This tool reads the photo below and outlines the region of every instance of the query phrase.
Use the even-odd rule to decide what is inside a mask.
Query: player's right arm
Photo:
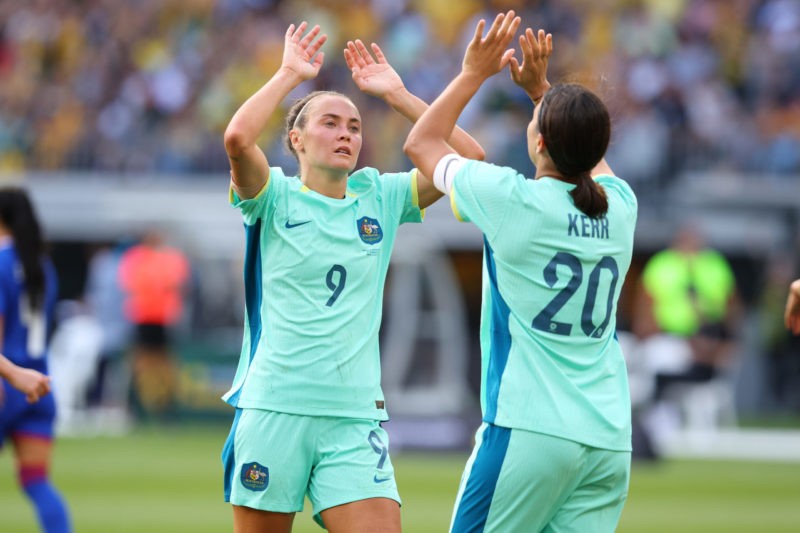
[[[308,24],[304,21],[296,29],[293,23],[288,27],[285,37],[283,57],[281,66],[268,82],[242,104],[232,118],[226,129],[224,136],[224,145],[230,162],[232,185],[241,199],[253,198],[263,189],[269,178],[269,165],[265,154],[257,144],[258,139],[272,115],[289,92],[304,81],[316,77],[323,63],[324,53],[318,51],[327,39],[325,34],[319,35],[320,27],[316,25],[304,36]]]

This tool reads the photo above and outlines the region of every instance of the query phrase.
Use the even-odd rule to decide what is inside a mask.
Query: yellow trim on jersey
[[[412,205],[419,207],[419,199],[418,186],[419,172],[417,168],[414,168],[411,172],[411,185],[412,201]]]
[[[450,206],[453,213],[456,219],[460,222],[468,222],[460,213],[456,204],[455,195],[452,187],[451,189],[450,194]]]
[[[246,200],[250,200],[258,198],[262,194],[263,194],[269,184],[269,179],[266,180],[263,186],[259,190],[253,198],[245,199],[241,198],[235,190],[235,184],[231,178],[229,185],[229,203],[233,204],[237,198],[241,201]],[[233,195],[236,194],[236,197]]]
[[[301,191],[299,192],[307,193],[311,190],[309,187],[304,184],[303,184],[299,190]]]

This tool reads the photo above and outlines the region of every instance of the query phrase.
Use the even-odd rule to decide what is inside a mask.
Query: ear
[[[543,153],[545,152],[547,148],[543,137],[541,133],[537,133],[535,143],[536,153]]]
[[[302,135],[300,131],[296,129],[289,130],[289,139],[291,144],[297,153],[301,152],[303,149]]]

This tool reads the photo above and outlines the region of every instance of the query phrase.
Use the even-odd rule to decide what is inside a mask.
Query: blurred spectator
[[[609,159],[613,166],[625,167],[635,190],[663,186],[682,171],[728,168],[739,171],[789,175],[800,172],[800,3],[796,0],[568,0],[524,3],[512,0],[475,1],[361,0],[344,4],[327,0],[282,1],[274,0],[171,0],[111,1],[34,0],[0,4],[0,170],[58,169],[169,172],[227,172],[227,161],[219,139],[229,116],[277,65],[283,27],[307,17],[331,30],[325,49],[328,67],[313,88],[347,90],[351,81],[341,53],[345,39],[355,37],[387,43],[386,50],[412,91],[429,101],[442,89],[458,65],[475,18],[510,6],[521,11],[524,20],[546,27],[564,39],[559,45],[565,54],[550,67],[556,81],[566,73],[562,65],[583,65],[588,80],[625,79],[607,98],[611,108],[619,110]],[[465,112],[463,126],[483,133],[479,140],[508,165],[520,150],[504,132],[521,110],[510,80],[497,77]],[[403,135],[392,126],[392,112],[357,100],[387,128],[367,135],[360,165],[388,167],[381,154],[400,153]],[[270,161],[285,159],[279,139],[264,138]],[[389,161],[400,169],[404,161]]]
[[[133,385],[136,399],[145,413],[158,415],[169,414],[173,406],[178,383],[176,366],[171,349],[171,330],[181,317],[184,304],[184,292],[189,276],[189,264],[184,254],[177,249],[165,245],[161,232],[151,229],[144,236],[141,242],[125,251],[121,258],[119,268],[119,280],[126,297],[124,309],[126,316],[135,329],[133,348]]]
[[[124,355],[130,341],[131,333],[131,325],[123,311],[124,296],[119,279],[119,266],[125,245],[103,246],[94,251],[89,261],[84,298],[90,313],[102,325],[102,345],[95,383],[90,391],[89,403],[118,407],[126,407],[129,389],[129,369]]]
[[[662,368],[655,375],[654,400],[661,400],[669,387],[676,383],[706,382],[716,377],[728,364],[735,340],[739,310],[735,276],[727,260],[718,252],[705,246],[700,231],[688,223],[677,232],[670,247],[655,254],[644,267],[638,305],[633,324],[634,331],[639,338],[646,339],[657,333],[670,339],[658,339],[659,345],[665,348],[659,352],[649,354],[660,361],[653,361],[654,369]]]
[[[88,407],[87,401],[89,389],[96,375],[102,347],[103,333],[100,323],[88,311],[84,303],[74,300],[64,300],[58,303],[56,310],[57,326],[51,339],[49,363],[52,377],[59,385],[54,391],[57,410],[56,426],[59,432],[66,433],[74,432],[78,430]]]

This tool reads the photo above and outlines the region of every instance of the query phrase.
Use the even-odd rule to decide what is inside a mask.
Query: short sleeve
[[[508,211],[509,201],[514,194],[517,187],[525,181],[525,177],[512,168],[498,166],[479,161],[469,160],[455,174],[451,191],[451,207],[455,215],[459,220],[472,222],[485,234],[490,237],[494,236],[497,230],[501,226]]]
[[[246,224],[251,225],[266,212],[272,199],[280,195],[287,186],[287,178],[280,167],[270,167],[270,179],[254,198],[248,199],[241,199],[231,185],[229,191],[229,201],[232,206],[240,210]]]
[[[409,172],[395,173],[386,173],[379,176],[382,195],[398,218],[400,224],[409,222],[420,223],[424,216],[424,211],[419,208],[419,203],[417,187],[417,170],[415,169]]]
[[[638,212],[638,201],[631,187],[625,181],[618,177],[610,175],[599,175],[594,178],[596,182],[600,185],[607,191],[607,195],[612,195],[620,199],[621,203],[632,216],[635,219]]]

